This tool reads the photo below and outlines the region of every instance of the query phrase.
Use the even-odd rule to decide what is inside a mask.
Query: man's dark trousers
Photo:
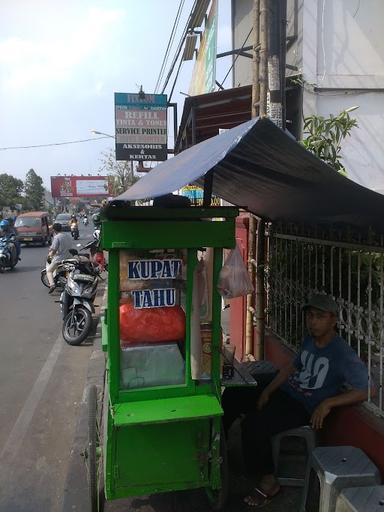
[[[245,388],[227,388],[223,395],[222,403],[224,411],[224,428],[227,433],[233,421],[242,414],[246,414],[241,424],[243,456],[246,470],[249,475],[256,474],[260,475],[271,474],[275,472],[272,455],[271,437],[286,430],[309,424],[310,416],[304,406],[292,398],[285,391],[277,390],[273,393],[265,406],[258,412],[257,407],[257,401],[263,389]]]

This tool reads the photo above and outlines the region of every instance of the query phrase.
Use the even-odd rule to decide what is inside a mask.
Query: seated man
[[[301,349],[291,364],[281,369],[274,379],[256,397],[253,390],[245,389],[227,389],[223,394],[224,426],[227,431],[234,418],[245,411],[246,415],[241,425],[244,463],[248,474],[261,476],[259,484],[252,495],[246,497],[244,501],[251,506],[257,508],[277,494],[280,488],[274,473],[271,444],[271,436],[286,430],[309,424],[315,429],[321,429],[325,418],[334,407],[358,403],[367,399],[369,382],[367,368],[354,351],[342,338],[336,335],[337,305],[330,296],[317,294],[312,296],[305,306],[306,322],[310,335],[304,338]],[[348,391],[342,391],[344,385],[348,385]]]

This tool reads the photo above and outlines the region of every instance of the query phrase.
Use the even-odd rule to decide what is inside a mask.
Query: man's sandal
[[[253,493],[249,495],[244,498],[244,502],[249,506],[253,508],[261,508],[270,502],[272,498],[276,496],[280,490],[279,486],[276,491],[272,493],[268,493],[259,488],[255,487]]]

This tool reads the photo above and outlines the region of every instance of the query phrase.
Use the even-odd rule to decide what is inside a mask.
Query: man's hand
[[[326,399],[318,405],[318,406],[314,411],[311,417],[310,421],[311,427],[315,430],[321,429],[323,426],[323,422],[326,417],[330,412],[331,411],[331,407],[329,403]]]
[[[271,392],[266,389],[264,389],[259,398],[257,404],[257,409],[260,410],[267,404],[270,398]]]

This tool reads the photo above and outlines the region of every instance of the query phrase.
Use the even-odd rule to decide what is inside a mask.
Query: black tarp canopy
[[[245,208],[256,215],[272,221],[295,222],[306,224],[348,224],[352,226],[365,229],[369,226],[384,234],[384,196],[359,185],[340,174],[309,152],[304,147],[266,118],[256,118],[200,143],[184,151],[173,158],[160,164],[113,201],[119,200],[130,201],[157,197],[174,191],[190,183],[202,184],[204,177],[209,171],[213,171],[213,193],[231,203]]]

